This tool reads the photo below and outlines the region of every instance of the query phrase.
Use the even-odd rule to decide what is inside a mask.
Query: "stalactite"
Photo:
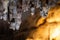
[[[36,9],[39,9],[40,13],[40,16],[45,17],[46,17],[47,14],[49,9],[54,6],[56,5],[56,3],[60,0],[50,0],[52,1],[48,0],[0,0],[0,19],[2,19],[9,22],[10,24],[11,22],[11,20],[14,19],[16,21],[13,23],[17,24],[21,24],[22,20],[28,19],[26,18],[32,15],[33,16],[37,15],[34,13],[36,13]],[[19,22],[21,23],[18,23]],[[15,28],[16,28],[16,27],[15,26]]]

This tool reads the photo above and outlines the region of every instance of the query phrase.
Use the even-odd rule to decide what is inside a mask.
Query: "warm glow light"
[[[58,30],[56,27],[55,32],[53,32],[52,36],[55,37],[59,35],[60,33],[59,28]]]
[[[55,38],[60,35],[60,29],[56,28],[52,34],[50,35],[51,37],[51,39]]]

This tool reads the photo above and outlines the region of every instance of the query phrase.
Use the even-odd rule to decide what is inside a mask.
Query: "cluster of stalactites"
[[[19,12],[17,11],[19,9],[21,11],[21,9],[18,8],[17,10],[17,6],[17,0],[0,0],[0,19],[7,21],[11,24],[11,27],[10,28],[14,30],[16,29],[17,31],[19,29],[21,22],[21,14],[22,12],[17,13]]]
[[[54,6],[55,6],[58,1],[59,3],[59,0],[22,0],[22,6],[23,12],[25,12],[30,11],[32,16],[33,14],[34,16],[36,8],[39,8],[40,14],[42,17],[46,17],[49,9]]]
[[[21,23],[21,17],[22,19],[22,20],[29,16],[29,15],[33,15],[31,16],[36,15],[35,13],[37,8],[38,9],[39,9],[40,14],[39,12],[40,16],[45,17],[47,16],[48,12],[48,11],[51,7],[55,6],[58,1],[59,3],[59,0],[22,0],[21,5],[19,4],[21,3],[17,3],[21,0],[0,0],[0,19],[2,19],[6,21],[8,20],[12,25],[13,23],[14,28],[13,26],[14,31],[16,29],[19,29],[19,25],[18,28],[16,28],[16,23],[18,25],[22,24]],[[19,7],[20,8],[17,8],[17,4]],[[26,15],[26,16],[25,17],[25,15]],[[12,23],[12,21],[13,21],[13,22]]]
[[[21,10],[23,10],[21,8],[17,8],[17,0],[12,0],[14,1],[10,1],[9,9],[10,13],[9,16],[10,14],[10,19],[11,27],[10,28],[14,30],[19,30],[19,29],[21,22],[21,18],[22,14]]]

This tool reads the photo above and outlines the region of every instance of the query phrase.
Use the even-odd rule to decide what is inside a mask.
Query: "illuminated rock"
[[[39,27],[31,32],[30,33],[26,40],[60,40],[60,6],[54,7],[50,9],[50,11],[49,11],[46,19],[42,18],[38,20],[38,22],[37,22],[37,26],[39,26]],[[40,27],[39,24],[41,24]],[[46,21],[45,20],[46,20]],[[44,21],[45,21],[45,22]]]

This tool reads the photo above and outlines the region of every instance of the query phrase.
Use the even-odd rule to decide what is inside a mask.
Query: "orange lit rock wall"
[[[38,28],[35,30],[34,30],[31,32],[30,33],[26,40],[60,40],[60,6],[56,6],[58,7],[53,7],[50,9],[46,18],[40,18],[37,23]]]

